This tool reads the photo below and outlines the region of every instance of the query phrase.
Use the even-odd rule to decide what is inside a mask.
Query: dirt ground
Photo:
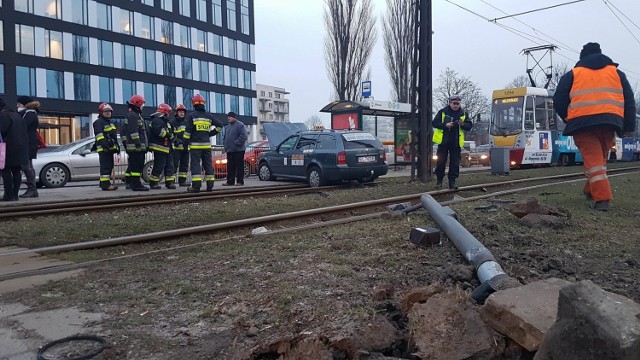
[[[237,234],[208,234],[177,240],[181,244],[218,239],[208,245],[114,261],[90,268],[82,276],[3,296],[1,303],[22,303],[37,311],[75,306],[84,311],[105,314],[101,335],[112,345],[97,359],[280,359],[317,359],[434,358],[418,347],[412,335],[428,324],[409,321],[408,303],[428,300],[424,297],[411,300],[417,289],[436,288],[429,296],[439,292],[464,304],[463,313],[478,311],[467,295],[480,283],[452,244],[444,238],[441,246],[422,248],[407,242],[411,227],[436,226],[423,210],[404,216],[387,217],[327,228],[265,236],[230,237]],[[627,175],[610,178],[616,196],[608,213],[593,212],[581,194],[582,182],[549,187],[502,198],[521,200],[531,197],[566,214],[558,227],[529,227],[508,211],[510,204],[479,201],[453,205],[462,224],[490,250],[506,272],[524,284],[551,277],[575,281],[589,279],[605,289],[640,301],[640,210],[639,175]],[[431,190],[433,184],[409,184],[407,178],[381,179],[376,186],[333,192],[314,191],[306,195],[275,199],[249,199],[114,212],[3,221],[0,230],[0,245],[38,246],[186,226],[301,209]],[[79,261],[139,252],[169,246],[167,242],[69,253],[60,258]],[[511,345],[493,333],[496,349],[479,358],[532,358],[530,353],[509,350]],[[581,172],[581,167],[528,170],[515,173],[509,178],[542,176],[565,172]],[[485,174],[461,177],[461,185],[506,179]],[[457,340],[443,333],[439,344],[453,346]]]

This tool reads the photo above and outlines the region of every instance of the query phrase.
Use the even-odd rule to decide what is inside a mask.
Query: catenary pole
[[[429,155],[431,151],[431,120],[433,116],[432,111],[432,0],[420,0],[420,24],[419,28],[420,34],[419,81],[419,117],[420,121],[419,130],[419,139],[418,176],[422,182],[426,182],[430,180],[432,171],[431,160]]]

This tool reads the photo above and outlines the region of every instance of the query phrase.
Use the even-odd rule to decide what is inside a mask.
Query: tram
[[[515,168],[524,166],[557,164],[564,166],[572,165],[583,161],[582,157],[571,136],[562,135],[565,125],[555,111],[553,105],[553,91],[541,88],[528,87],[494,90],[492,97],[492,105],[490,125],[490,142],[492,147],[510,147],[510,166]]]

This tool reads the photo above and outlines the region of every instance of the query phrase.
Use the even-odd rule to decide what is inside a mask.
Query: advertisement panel
[[[411,124],[410,119],[406,118],[396,118],[395,121],[394,151],[395,157],[395,163],[406,163],[411,162],[411,154],[410,156],[412,141],[412,137]]]
[[[349,112],[351,113],[346,113],[332,114],[332,119],[331,128],[337,130],[346,129],[350,129],[352,130],[357,129],[361,129],[361,126],[359,118],[359,112]]]

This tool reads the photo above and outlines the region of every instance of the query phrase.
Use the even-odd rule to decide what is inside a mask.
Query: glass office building
[[[226,121],[223,115],[230,111],[235,111],[252,130],[256,123],[255,45],[253,0],[16,0],[12,2],[0,0],[0,95],[9,104],[14,104],[17,96],[29,95],[41,102],[40,121],[49,125],[43,132],[48,143],[61,144],[92,135],[91,123],[97,116],[98,105],[103,102],[112,103],[115,117],[122,117],[127,112],[126,101],[134,94],[142,94],[147,102],[143,115],[148,116],[163,102],[173,107],[183,102],[190,109],[192,96],[198,92],[206,98],[209,112],[220,114],[220,119]]]

